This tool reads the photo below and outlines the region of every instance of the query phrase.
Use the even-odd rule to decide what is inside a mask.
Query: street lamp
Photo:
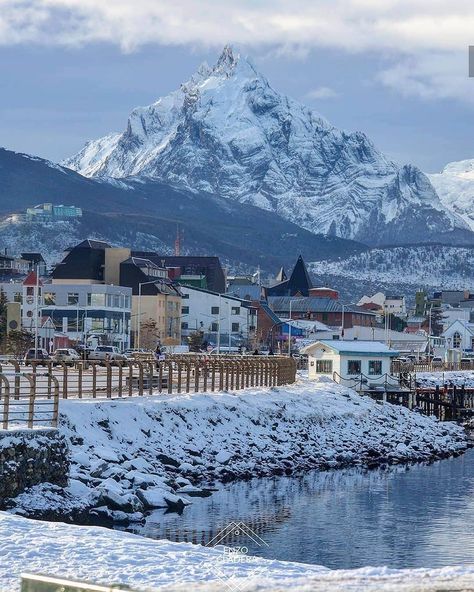
[[[300,298],[298,299],[290,299],[289,313],[288,334],[288,355],[291,356],[291,331],[292,311],[292,304],[295,302],[301,302],[306,300],[306,298]]]
[[[137,331],[137,348],[135,349],[140,349],[140,340],[141,318],[141,300],[142,286],[151,284],[155,284],[159,281],[156,278],[155,280],[144,282],[139,283],[138,286],[138,307],[137,324],[138,322]]]

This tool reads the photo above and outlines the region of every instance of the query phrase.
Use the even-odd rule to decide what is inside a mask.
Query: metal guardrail
[[[410,373],[403,373],[398,376],[386,373],[382,375],[366,375],[362,373],[350,378],[342,377],[338,372],[334,371],[333,374],[333,380],[338,383],[360,392],[361,391],[381,389],[387,390],[401,388],[410,388],[412,385],[412,377]]]
[[[3,402],[3,425],[10,425],[12,410],[11,401],[22,403],[28,401],[30,406],[27,424],[29,428],[35,425],[41,404],[59,399],[78,398],[117,398],[165,393],[171,394],[238,390],[255,387],[270,387],[293,383],[296,379],[296,363],[292,358],[273,356],[204,356],[176,355],[159,362],[149,361],[107,362],[80,362],[71,367],[65,363],[33,362],[25,370],[16,361],[0,364],[0,403]],[[57,423],[57,407],[50,422]]]
[[[21,577],[21,592],[131,592],[131,588],[118,585],[106,586],[87,583],[62,578],[24,573]]]

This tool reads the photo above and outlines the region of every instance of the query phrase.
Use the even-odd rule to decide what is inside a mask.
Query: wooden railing
[[[0,429],[6,430],[14,428],[56,428],[58,420],[59,392],[59,382],[56,376],[50,372],[34,373],[21,372],[19,368],[15,367],[12,373],[0,372]]]
[[[474,359],[469,361],[449,362],[405,362],[393,361],[391,370],[393,374],[397,374],[407,372],[413,373],[420,372],[442,372],[449,371],[474,370]]]
[[[80,362],[73,365],[33,362],[25,370],[16,362],[3,363],[0,367],[0,377],[11,400],[11,392],[23,394],[28,391],[35,400],[52,399],[57,391],[60,398],[116,398],[160,394],[172,394],[240,390],[245,388],[278,386],[295,382],[296,376],[296,363],[292,358],[275,356],[204,356],[176,355],[159,362],[149,361],[109,362]]]

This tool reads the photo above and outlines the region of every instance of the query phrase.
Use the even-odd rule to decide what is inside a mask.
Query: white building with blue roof
[[[376,382],[382,380],[385,375],[390,375],[392,359],[398,356],[399,352],[392,349],[385,344],[375,341],[364,341],[354,340],[350,341],[338,340],[321,340],[308,345],[300,351],[308,355],[308,367],[309,377],[314,379],[324,375],[329,376],[339,382],[345,382],[356,379],[360,379],[361,375],[366,377],[368,381]]]

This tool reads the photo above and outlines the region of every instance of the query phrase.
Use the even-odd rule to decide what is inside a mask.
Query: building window
[[[183,293],[182,295],[182,299],[189,299],[189,294],[187,293]]]
[[[88,293],[88,306],[105,306],[105,294],[97,293]]]
[[[462,340],[459,332],[455,332],[453,335],[453,348],[456,349],[460,349]]]
[[[218,332],[218,323],[212,323],[211,326],[211,332]]]
[[[369,362],[368,366],[369,370],[368,371],[369,375],[381,375],[382,373],[382,361],[380,360],[369,360]]]
[[[332,360],[317,360],[316,363],[316,373],[327,374],[331,374],[333,369],[333,364]]]
[[[67,321],[67,331],[70,332],[78,332],[79,330],[78,324],[77,323],[77,319],[73,318],[75,319],[68,318]]]
[[[56,294],[51,292],[44,292],[44,304],[47,305],[55,305],[56,301]]]
[[[215,306],[211,307],[211,314],[214,315],[218,315],[219,313],[219,308],[218,306]]]
[[[239,332],[239,323],[232,323],[231,331],[235,333],[238,332]]]
[[[348,360],[348,375],[360,375],[361,373],[361,361],[359,360]]]
[[[188,328],[188,323],[186,322],[182,322],[181,325],[181,329],[183,330],[187,330]]]
[[[94,331],[100,331],[104,330],[104,319],[94,318],[92,318],[91,323],[91,329]]]
[[[29,288],[28,286],[26,292],[27,296],[33,296],[34,294],[34,288],[30,286]]]
[[[328,320],[328,313],[324,312],[322,314],[322,322],[327,322]]]
[[[68,293],[67,298],[67,304],[70,305],[77,305],[79,301],[79,294],[77,293]]]
[[[231,312],[232,315],[240,315],[240,307],[232,307]]]
[[[14,302],[22,303],[23,300],[22,295],[21,293],[17,292],[14,296]]]
[[[182,314],[187,314],[185,315],[189,314],[189,306],[183,306],[182,309]]]

